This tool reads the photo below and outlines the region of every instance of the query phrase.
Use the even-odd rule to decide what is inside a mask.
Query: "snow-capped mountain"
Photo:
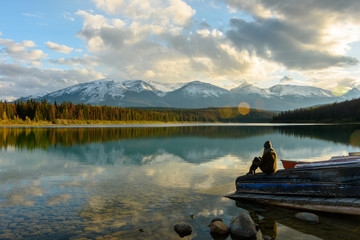
[[[289,96],[308,97],[332,97],[334,96],[330,91],[315,87],[306,86],[288,85],[281,85],[279,84],[269,88],[270,93],[272,94],[280,97]]]
[[[176,91],[185,96],[194,97],[198,97],[196,98],[203,97],[219,97],[225,94],[228,94],[228,90],[212,85],[208,83],[204,83],[199,81],[195,81],[187,84],[179,89],[174,91],[175,92]]]
[[[360,90],[356,88],[353,88],[347,92],[344,96],[346,99],[351,99],[358,98],[360,95]]]
[[[166,83],[154,81],[149,81],[148,83],[157,89],[165,93],[173,91],[178,89],[182,87],[188,83]]]
[[[36,99],[41,98],[47,94],[49,93],[35,93],[37,94],[30,95],[24,98],[29,99]],[[14,101],[16,100],[15,98]]]
[[[35,98],[36,99],[45,99],[51,102],[56,102],[70,101],[75,104],[80,103],[96,105],[101,105],[124,106],[128,107],[133,105],[146,106],[152,106],[151,102],[157,103],[156,98],[165,94],[151,85],[141,80],[129,80],[125,81],[110,79],[101,79],[95,81],[83,83],[69,87]],[[29,99],[34,97],[30,96],[22,99]],[[135,104],[131,103],[134,100]],[[139,98],[139,100],[135,99]]]
[[[37,100],[45,99],[51,102],[68,102],[89,104],[128,107],[157,107],[180,108],[197,108],[220,107],[235,107],[243,102],[247,102],[251,108],[259,108],[267,110],[288,110],[342,101],[355,98],[360,98],[360,90],[356,88],[352,89],[346,94],[342,96],[335,96],[330,91],[319,88],[293,85],[276,85],[267,89],[259,88],[245,82],[241,83],[238,87],[228,90],[210,84],[197,81],[191,82],[184,84],[166,84],[155,82],[147,82],[140,80],[101,79],[92,82],[82,83],[43,95],[20,98],[23,100],[34,98]]]
[[[227,106],[229,94],[228,90],[215,86],[210,84],[197,81],[189,83],[178,89],[174,91],[167,93],[164,97],[165,102],[170,106],[178,108],[197,108],[218,107]]]
[[[265,89],[257,87],[248,83],[245,81],[243,81],[239,86],[230,90],[231,93],[235,95],[257,95],[266,98],[270,98],[271,94],[269,90],[270,89]]]

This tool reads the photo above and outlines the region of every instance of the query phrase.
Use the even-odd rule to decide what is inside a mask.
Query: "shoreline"
[[[58,127],[67,128],[72,128],[79,127],[84,128],[117,127],[178,127],[185,126],[183,127],[200,126],[301,126],[324,125],[331,125],[346,124],[344,123],[282,123],[260,122],[194,122],[172,122],[150,121],[87,121],[72,120],[65,122],[61,122],[55,123],[46,121],[34,122],[18,122],[0,121],[0,128],[17,128],[15,127],[23,128],[21,127],[30,128],[54,128]],[[360,124],[358,123],[350,123],[353,124]]]

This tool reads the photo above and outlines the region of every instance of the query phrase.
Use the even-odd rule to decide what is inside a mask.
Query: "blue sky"
[[[137,79],[170,83],[197,81],[207,82],[228,89],[239,85],[244,81],[262,87],[269,87],[276,84],[291,84],[321,87],[329,90],[348,89],[359,86],[360,32],[360,2],[356,0],[339,1],[335,0],[306,0],[302,1],[288,0],[156,0],[149,1],[137,0],[65,0],[61,1],[25,0],[2,1],[0,12],[0,99],[13,99],[38,93],[49,92],[80,83],[108,77],[126,80]]]

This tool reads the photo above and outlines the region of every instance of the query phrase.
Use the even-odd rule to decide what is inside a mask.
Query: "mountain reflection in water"
[[[51,128],[0,128],[0,239],[82,239],[179,239],[172,226],[178,223],[189,223],[194,229],[194,233],[186,239],[210,239],[208,224],[213,217],[221,217],[227,225],[241,212],[249,212],[261,224],[266,223],[263,232],[270,231],[267,235],[279,239],[317,239],[333,235],[347,240],[360,235],[354,225],[360,225],[357,218],[352,218],[353,225],[319,225],[323,231],[315,232],[316,226],[307,227],[310,231],[299,230],[300,222],[289,226],[290,217],[279,216],[271,217],[262,212],[253,212],[245,207],[236,207],[236,203],[221,196],[235,190],[234,183],[236,177],[245,173],[248,169],[252,158],[261,154],[263,143],[267,140],[271,140],[279,158],[325,159],[333,155],[340,155],[360,149],[357,125],[312,125],[294,126],[288,125],[206,126],[206,125],[186,127],[181,125],[170,127],[149,127],[133,128],[129,127]],[[345,223],[348,217],[342,217]]]

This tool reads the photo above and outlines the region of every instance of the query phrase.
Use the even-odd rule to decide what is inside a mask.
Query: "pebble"
[[[256,236],[257,232],[256,226],[249,214],[244,213],[240,213],[231,223],[230,228],[230,234],[232,238],[251,238]]]
[[[229,235],[230,228],[225,224],[224,224],[222,220],[213,219],[209,225],[210,229],[210,234],[215,238],[221,237],[225,237]]]
[[[192,232],[193,231],[191,226],[186,224],[176,224],[175,226],[174,224],[174,229],[176,232],[181,238],[187,236],[191,234]]]
[[[315,224],[319,223],[319,217],[315,214],[307,212],[299,212],[295,214],[295,218],[296,218],[300,220],[310,223]]]

